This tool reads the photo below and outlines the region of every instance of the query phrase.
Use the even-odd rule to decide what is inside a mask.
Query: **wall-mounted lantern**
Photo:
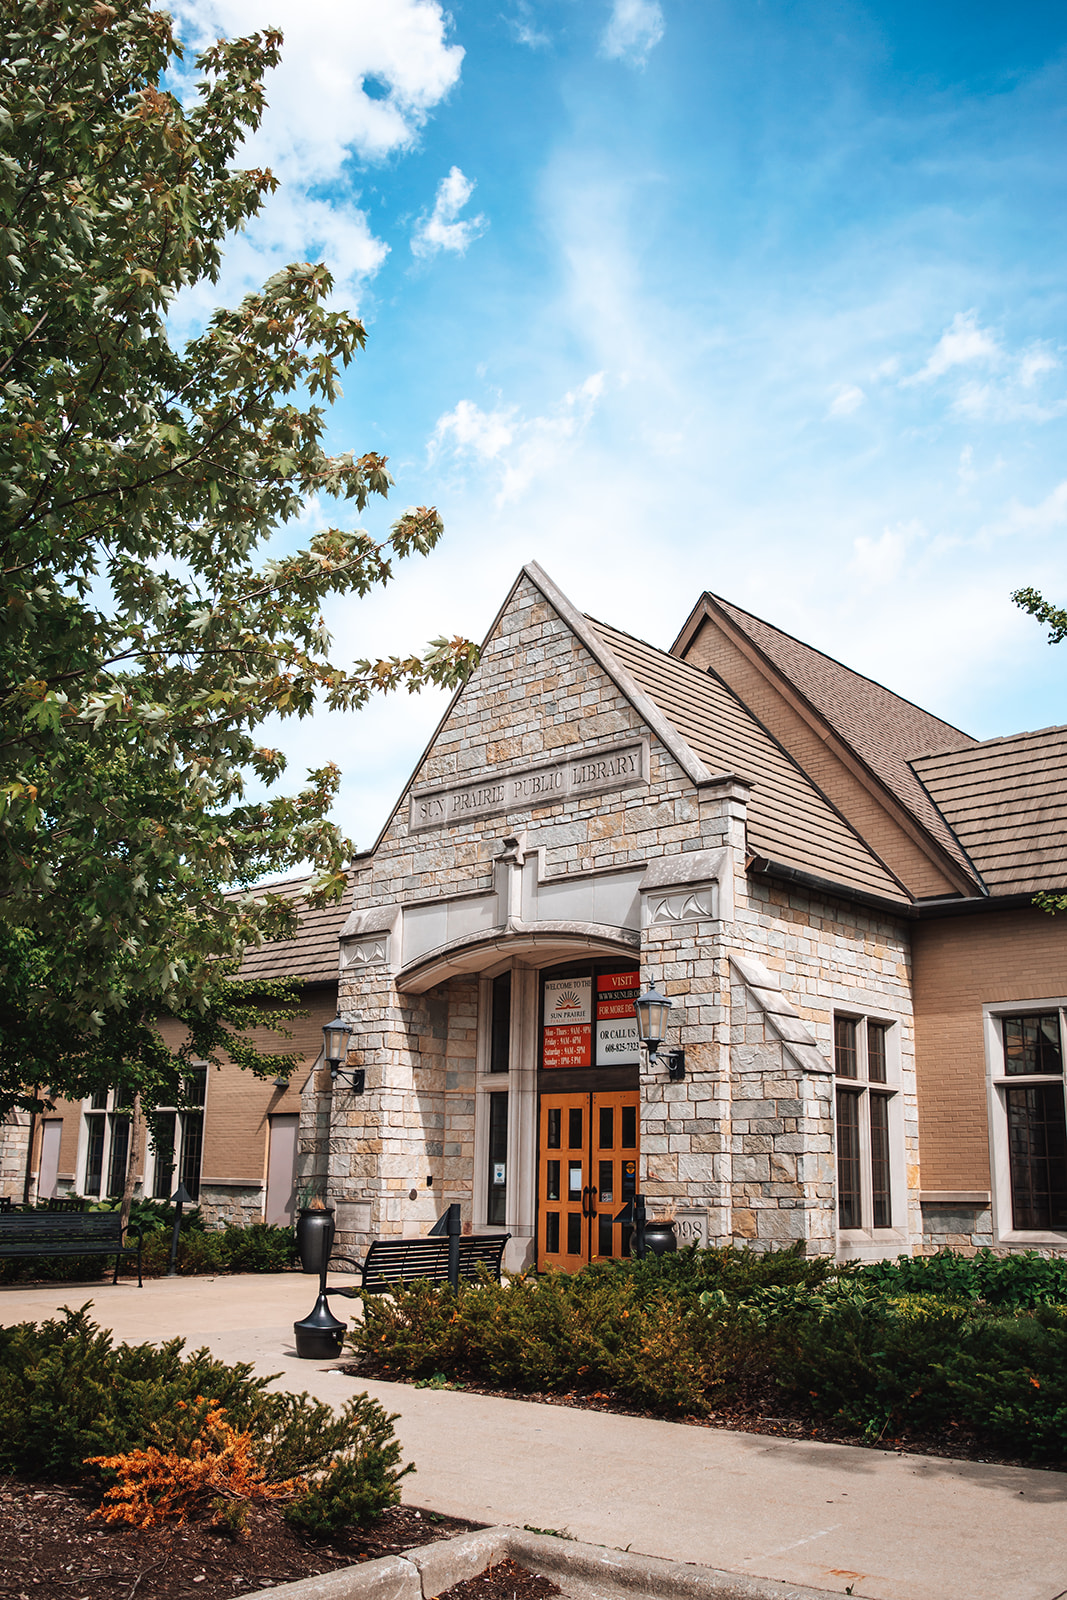
[[[650,1063],[655,1061],[665,1041],[672,1003],[671,999],[656,990],[654,986],[634,1001],[639,1040],[647,1047]],[[685,1077],[685,1057],[683,1048],[664,1051],[667,1066],[668,1076],[671,1081],[682,1081]]]
[[[324,1056],[328,1064],[332,1083],[346,1085],[355,1094],[362,1094],[365,1089],[365,1069],[359,1068],[344,1072],[343,1067],[348,1054],[349,1042],[353,1029],[352,1025],[339,1016],[323,1027],[324,1045]]]

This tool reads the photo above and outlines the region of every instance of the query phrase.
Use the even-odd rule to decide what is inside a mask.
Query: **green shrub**
[[[702,1414],[752,1383],[781,1389],[783,1406],[828,1417],[870,1443],[907,1434],[950,1436],[956,1427],[972,1431],[1003,1454],[1067,1459],[1067,1307],[993,1304],[962,1296],[960,1258],[937,1258],[934,1273],[909,1279],[905,1260],[880,1283],[869,1269],[844,1269],[785,1250],[762,1256],[746,1250],[686,1251],[662,1258],[594,1264],[574,1276],[556,1273],[463,1285],[458,1293],[420,1282],[364,1301],[364,1320],[348,1334],[350,1344],[376,1372],[410,1378],[480,1383],[530,1392],[610,1392],[663,1415]],[[1026,1277],[1027,1258],[1015,1258],[1001,1279],[987,1262],[978,1267],[1003,1296],[1045,1293],[1049,1282]]]
[[[245,1228],[229,1225],[218,1231],[182,1230],[180,1234],[177,1261],[179,1275],[223,1274],[233,1272],[275,1272],[287,1270],[295,1264],[297,1256],[293,1229],[254,1223]],[[143,1266],[148,1276],[163,1275],[168,1269],[173,1232],[158,1231],[145,1236],[143,1250]],[[132,1269],[128,1261],[121,1270],[127,1273]]]
[[[867,1263],[855,1270],[857,1279],[890,1294],[920,1293],[967,1301],[981,1301],[989,1305],[1020,1308],[1067,1304],[1067,1258],[1060,1256],[1048,1257],[1029,1251],[1000,1257],[986,1248],[969,1257],[947,1250],[928,1257],[899,1256],[896,1260]]]
[[[1007,1454],[1061,1459],[1067,1456],[1067,1313],[1064,1309],[1002,1310],[935,1295],[884,1295],[862,1280],[852,1278],[811,1289],[803,1286],[759,1291],[747,1301],[747,1310],[772,1353],[777,1382],[815,1411],[833,1417],[872,1442],[910,1432],[946,1432],[963,1425]]]
[[[480,1284],[463,1284],[457,1296],[447,1287],[417,1283],[397,1289],[390,1298],[368,1297],[364,1302],[364,1320],[349,1333],[350,1344],[380,1371],[416,1378],[442,1375],[537,1392],[616,1391],[637,1403],[671,1414],[706,1412],[730,1372],[743,1361],[738,1321],[727,1309],[717,1320],[707,1317],[695,1295],[678,1295],[667,1272],[621,1270],[616,1264],[597,1264],[578,1274],[522,1275],[500,1286],[486,1277]]]
[[[377,1402],[362,1394],[347,1404],[341,1417],[346,1436],[326,1470],[285,1509],[285,1519],[307,1536],[331,1536],[346,1527],[375,1520],[390,1506],[400,1501],[399,1479],[414,1469],[411,1464],[399,1469],[400,1445],[393,1435],[392,1424],[397,1418],[388,1416]]]
[[[207,1231],[199,1206],[183,1213],[177,1261],[179,1275],[222,1274],[232,1272],[277,1272],[291,1269],[298,1259],[293,1229],[256,1222],[246,1227],[228,1225],[222,1230]],[[0,1262],[0,1284],[32,1281],[93,1282],[113,1270],[113,1261],[101,1256],[71,1257],[36,1257]],[[176,1209],[165,1201],[137,1200],[131,1210],[131,1223],[143,1229],[142,1266],[146,1276],[162,1276],[168,1270]],[[125,1257],[119,1269],[124,1276],[136,1272],[135,1260]],[[92,1208],[98,1211],[118,1211],[120,1202],[110,1200]]]
[[[270,1379],[254,1377],[250,1364],[225,1365],[201,1350],[185,1356],[181,1339],[160,1345],[114,1346],[108,1333],[90,1323],[87,1306],[55,1320],[0,1329],[0,1470],[47,1481],[93,1478],[109,1482],[109,1475],[84,1465],[88,1456],[115,1456],[154,1446],[163,1451],[179,1449],[189,1436],[188,1417],[213,1403],[222,1407],[232,1428],[253,1436],[256,1456],[273,1482],[301,1475],[309,1479],[309,1489],[288,1508],[308,1531],[372,1519],[399,1499],[400,1449],[392,1434],[393,1418],[365,1396],[355,1397],[339,1415],[307,1395],[269,1392]]]

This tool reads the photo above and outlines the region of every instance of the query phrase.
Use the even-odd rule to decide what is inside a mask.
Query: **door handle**
[[[592,1216],[592,1186],[588,1185],[582,1188],[582,1197],[581,1202],[583,1218],[588,1218]]]

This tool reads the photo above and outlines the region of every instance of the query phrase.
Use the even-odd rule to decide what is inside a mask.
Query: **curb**
[[[536,1572],[603,1591],[616,1590],[655,1600],[840,1600],[834,1592],[770,1580],[761,1580],[720,1570],[520,1530],[506,1525],[480,1530],[343,1569],[254,1592],[281,1600],[432,1600],[453,1585],[481,1574],[487,1567],[507,1557]],[[236,1600],[254,1600],[251,1593]]]

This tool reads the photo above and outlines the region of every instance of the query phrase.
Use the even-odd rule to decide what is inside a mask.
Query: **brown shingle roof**
[[[1067,887],[1067,727],[1056,727],[949,749],[917,758],[910,764],[958,836],[993,896]]]
[[[276,941],[247,949],[237,976],[242,979],[294,977],[306,983],[336,981],[338,976],[340,931],[351,909],[352,891],[350,884],[340,901],[321,908],[302,907],[298,934],[294,939]],[[291,899],[302,899],[311,881],[310,876],[265,886],[269,891]]]
[[[917,779],[909,761],[914,756],[952,746],[958,748],[975,743],[971,737],[878,684],[718,596],[707,593],[704,602],[727,617],[770,664],[849,747],[949,856],[971,876],[972,868],[961,845]]]
[[[748,836],[751,849],[773,860],[877,897],[904,902],[908,898],[897,881],[798,766],[723,683],[695,666],[596,621],[596,631],[643,691],[665,715],[712,773],[735,774],[753,786],[748,812]]]

